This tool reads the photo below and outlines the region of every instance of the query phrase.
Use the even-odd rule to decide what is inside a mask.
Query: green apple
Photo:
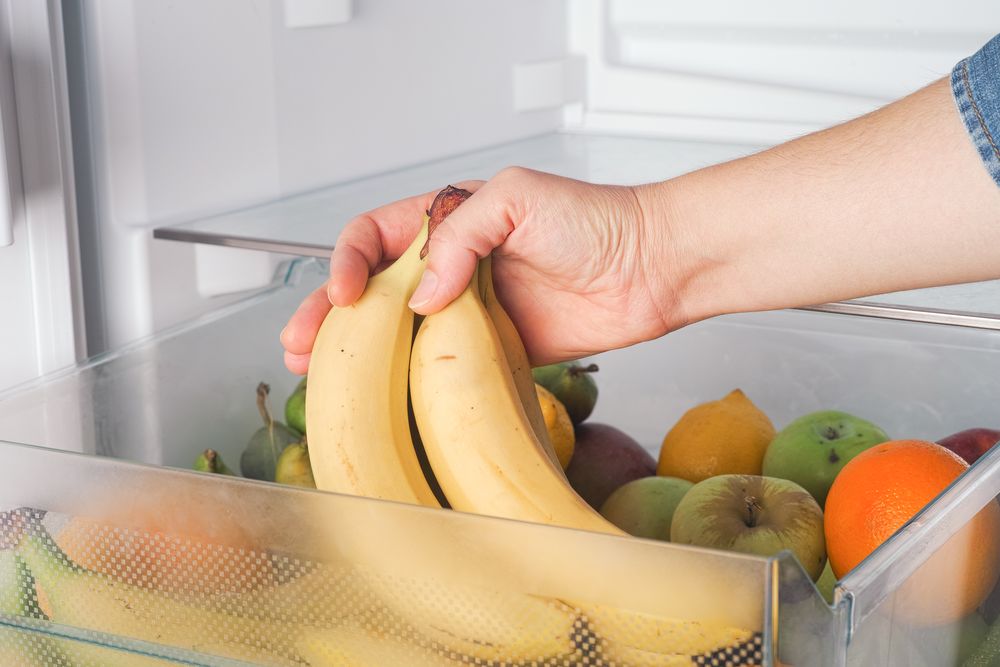
[[[861,418],[839,411],[822,411],[809,414],[796,419],[779,432],[768,446],[763,460],[762,475],[792,480],[809,491],[822,507],[834,479],[847,462],[858,454],[875,445],[890,440],[885,432],[877,426]]]
[[[773,556],[786,549],[793,553],[814,582],[818,579],[826,562],[826,554],[822,511],[814,498],[799,485],[788,480],[754,475],[727,474],[708,478],[694,485],[682,499],[674,513],[671,529],[671,542],[767,556]]]
[[[669,541],[672,519],[677,506],[683,497],[693,486],[690,481],[674,477],[652,476],[631,481],[620,487],[611,494],[601,507],[600,511],[603,516],[619,528],[634,536]]]

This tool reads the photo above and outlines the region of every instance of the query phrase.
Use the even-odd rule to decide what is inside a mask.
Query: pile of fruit
[[[373,277],[355,306],[330,310],[315,341],[308,375],[285,403],[285,424],[271,416],[266,383],[256,389],[261,422],[239,460],[242,476],[347,494],[572,528],[766,556],[790,551],[829,601],[836,583],[934,498],[1000,437],[999,431],[973,428],[935,442],[893,439],[866,419],[833,410],[805,415],[776,430],[771,420],[740,390],[691,408],[667,431],[657,458],[617,427],[588,421],[598,399],[595,364],[569,363],[532,369],[517,331],[495,295],[490,257],[482,259],[467,289],[442,312],[417,319],[407,304],[421,274],[427,240],[435,227],[470,194],[449,186],[436,197],[418,237],[397,261]],[[83,626],[102,620],[42,596],[46,587],[75,587],[110,606],[125,598],[134,635],[156,641],[157,625],[172,625],[171,642],[244,659],[281,655],[273,664],[433,664],[758,665],[762,660],[760,634],[738,627],[624,612],[587,601],[544,598],[507,589],[484,593],[463,609],[469,591],[438,581],[434,599],[377,578],[347,590],[341,578],[317,584],[322,568],[281,581],[242,535],[205,535],[205,544],[227,545],[226,562],[260,577],[216,590],[183,578],[191,572],[219,571],[218,549],[167,551],[131,537],[114,545],[119,557],[156,576],[156,587],[207,594],[212,605],[224,599],[229,609],[251,609],[236,623],[246,636],[213,645],[202,641],[199,628],[235,623],[230,617],[132,587],[104,559],[86,561],[88,530],[67,527],[53,540],[34,514],[7,514],[12,545],[9,580],[20,582],[22,607],[4,611]],[[895,614],[915,629],[960,628],[973,639],[949,660],[991,665],[1000,655],[1000,615],[1000,506],[991,502],[896,592]],[[377,540],[345,534],[338,546],[361,566],[400,560],[400,553],[380,553]],[[206,450],[194,465],[200,471],[234,475],[216,451]],[[276,646],[264,646],[253,636],[275,636]],[[322,593],[332,586],[346,593],[338,600]],[[153,524],[150,534],[184,532]],[[362,610],[350,610],[349,600],[371,602]],[[145,623],[133,619],[135,608],[148,612]],[[403,635],[386,633],[386,627],[405,628]]]

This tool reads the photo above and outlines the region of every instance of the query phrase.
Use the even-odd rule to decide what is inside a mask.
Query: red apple
[[[972,428],[961,431],[938,440],[937,443],[949,449],[962,458],[971,465],[979,458],[1000,441],[1000,430],[984,428]]]

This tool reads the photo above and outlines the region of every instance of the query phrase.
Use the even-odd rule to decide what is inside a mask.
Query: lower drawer
[[[904,609],[923,590],[962,581],[961,559],[970,547],[950,538],[1000,492],[1000,451],[989,454],[837,586],[834,605],[827,605],[791,555],[761,558],[422,508],[183,471],[206,446],[234,462],[257,424],[254,389],[261,379],[285,397],[298,380],[283,370],[277,336],[290,311],[323,277],[322,265],[296,262],[271,289],[214,315],[0,396],[0,438],[56,449],[9,444],[0,445],[0,554],[5,557],[0,625],[22,664],[348,664],[359,655],[365,664],[732,665],[955,664],[965,630],[960,622],[927,629],[910,624]],[[804,412],[838,408],[871,418],[895,437],[934,438],[994,419],[1000,339],[994,332],[808,312],[779,312],[720,318],[688,327],[658,341],[598,356],[601,393],[593,420],[617,425],[654,452],[667,429],[689,407],[740,386],[780,427]]]

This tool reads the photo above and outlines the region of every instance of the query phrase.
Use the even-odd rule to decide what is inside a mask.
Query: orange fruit
[[[769,418],[740,390],[736,389],[721,399],[701,404],[687,411],[669,431],[662,442],[657,471],[657,475],[677,477],[696,483],[713,476],[728,474],[761,475],[763,458],[768,446],[775,435],[775,429]]]
[[[859,454],[846,465],[834,480],[824,508],[824,525],[828,556],[835,575],[839,580],[918,513],[966,470],[969,466],[950,450],[931,442],[916,440],[898,440],[882,443]],[[1000,570],[1000,506],[991,501],[921,565],[895,593],[889,607],[896,616],[919,626],[957,621],[978,607],[996,584]]]

